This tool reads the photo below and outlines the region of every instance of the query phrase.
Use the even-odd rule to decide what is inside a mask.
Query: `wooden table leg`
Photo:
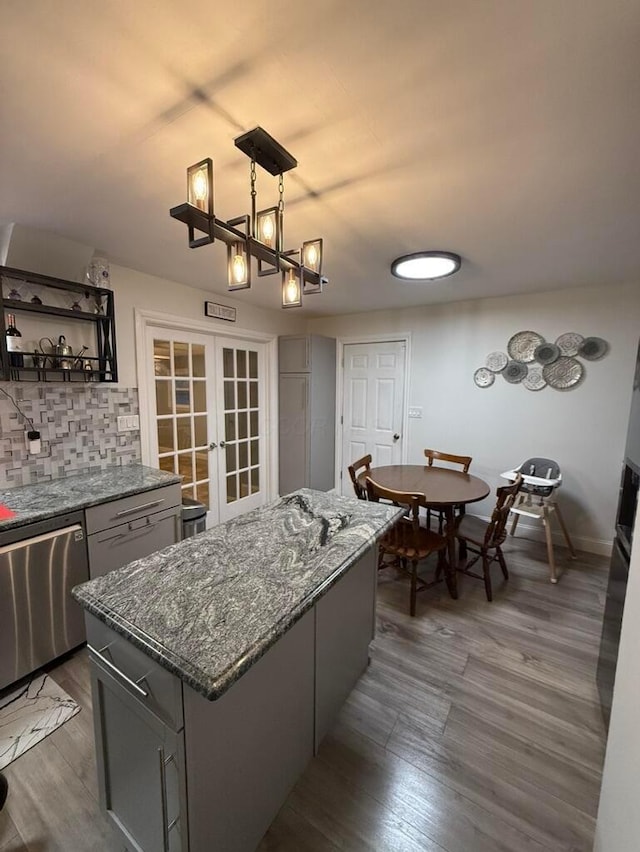
[[[445,534],[447,538],[447,570],[445,576],[448,589],[450,594],[453,599],[457,599],[457,568],[456,545],[454,514],[454,506],[446,506],[444,512],[446,521],[445,530]]]

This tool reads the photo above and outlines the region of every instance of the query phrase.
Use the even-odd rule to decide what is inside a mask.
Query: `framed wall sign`
[[[205,308],[204,310],[205,316],[232,322],[236,322],[236,308],[223,305],[208,301],[205,301]]]

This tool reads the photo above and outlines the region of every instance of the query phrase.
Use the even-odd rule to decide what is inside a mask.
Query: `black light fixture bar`
[[[235,145],[251,159],[271,174],[275,176],[297,167],[297,160],[269,134],[262,127],[257,127],[234,139]]]
[[[257,259],[268,264],[275,265],[277,253],[251,236],[247,237],[245,233],[227,222],[214,218],[212,225],[212,233],[215,238],[228,244],[240,241],[247,241],[250,254]],[[188,225],[192,224],[199,215],[207,217],[191,205],[186,203],[170,209],[170,216]],[[299,270],[300,264],[293,258],[281,253],[278,257],[280,268]],[[318,274],[306,268],[304,268],[304,280],[320,289],[324,279]],[[210,224],[207,220],[204,228],[207,232]]]

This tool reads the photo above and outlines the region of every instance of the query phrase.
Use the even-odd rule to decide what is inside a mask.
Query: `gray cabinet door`
[[[89,575],[91,579],[101,576],[132,561],[149,555],[180,540],[180,529],[181,519],[179,506],[158,513],[135,519],[120,525],[88,536]]]
[[[188,852],[183,732],[175,733],[139,702],[105,670],[92,660],[91,667],[98,778],[102,810],[130,852]]]
[[[306,336],[279,337],[279,373],[306,372],[310,370],[311,366],[311,357],[310,346],[311,338]]]
[[[280,448],[279,453],[279,491],[282,496],[302,487],[309,486],[309,455],[310,451],[309,406],[309,374],[280,374],[279,389],[279,408],[280,412],[279,427]]]
[[[370,643],[374,636],[375,624],[375,605],[377,578],[376,548],[372,548],[316,603],[315,647],[315,752],[331,726],[337,714],[357,681],[368,665]]]

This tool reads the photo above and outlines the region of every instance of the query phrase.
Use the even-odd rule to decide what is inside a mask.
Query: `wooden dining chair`
[[[472,457],[447,453],[431,449],[424,449],[424,454],[427,459],[428,466],[432,467],[435,461],[447,462],[447,463],[460,466],[463,473],[467,474],[472,461]],[[438,531],[442,535],[445,518],[442,511],[427,508],[426,519],[427,528],[430,529],[432,513],[438,517]],[[459,516],[464,514],[464,507],[454,507],[454,514]]]
[[[406,513],[383,537],[379,543],[378,569],[393,565],[410,576],[410,615],[415,617],[417,592],[432,587],[441,580],[446,567],[446,552],[447,540],[444,536],[424,528],[419,521],[419,506],[425,495],[387,489],[373,481],[370,477],[366,477],[366,486],[369,500],[377,502],[383,499],[396,505],[406,507]],[[429,581],[418,575],[418,564],[435,551],[438,555],[437,569],[434,579]],[[391,561],[385,562],[385,556],[392,556]]]
[[[365,471],[369,473],[372,460],[372,456],[368,454],[348,465],[348,469],[355,493],[357,498],[363,500],[367,500],[367,491],[366,486],[361,485],[358,481],[358,476]]]
[[[509,578],[507,567],[501,547],[506,537],[506,529],[508,516],[523,482],[522,477],[519,473],[512,485],[497,487],[497,501],[488,524],[478,518],[466,515],[459,518],[456,528],[456,537],[459,543],[459,555],[458,570],[470,576],[484,580],[487,601],[492,601],[492,590],[490,569],[493,562],[498,561],[505,579]],[[471,569],[480,559],[482,563],[482,574],[475,573]],[[467,561],[468,551],[477,554],[470,562]]]

